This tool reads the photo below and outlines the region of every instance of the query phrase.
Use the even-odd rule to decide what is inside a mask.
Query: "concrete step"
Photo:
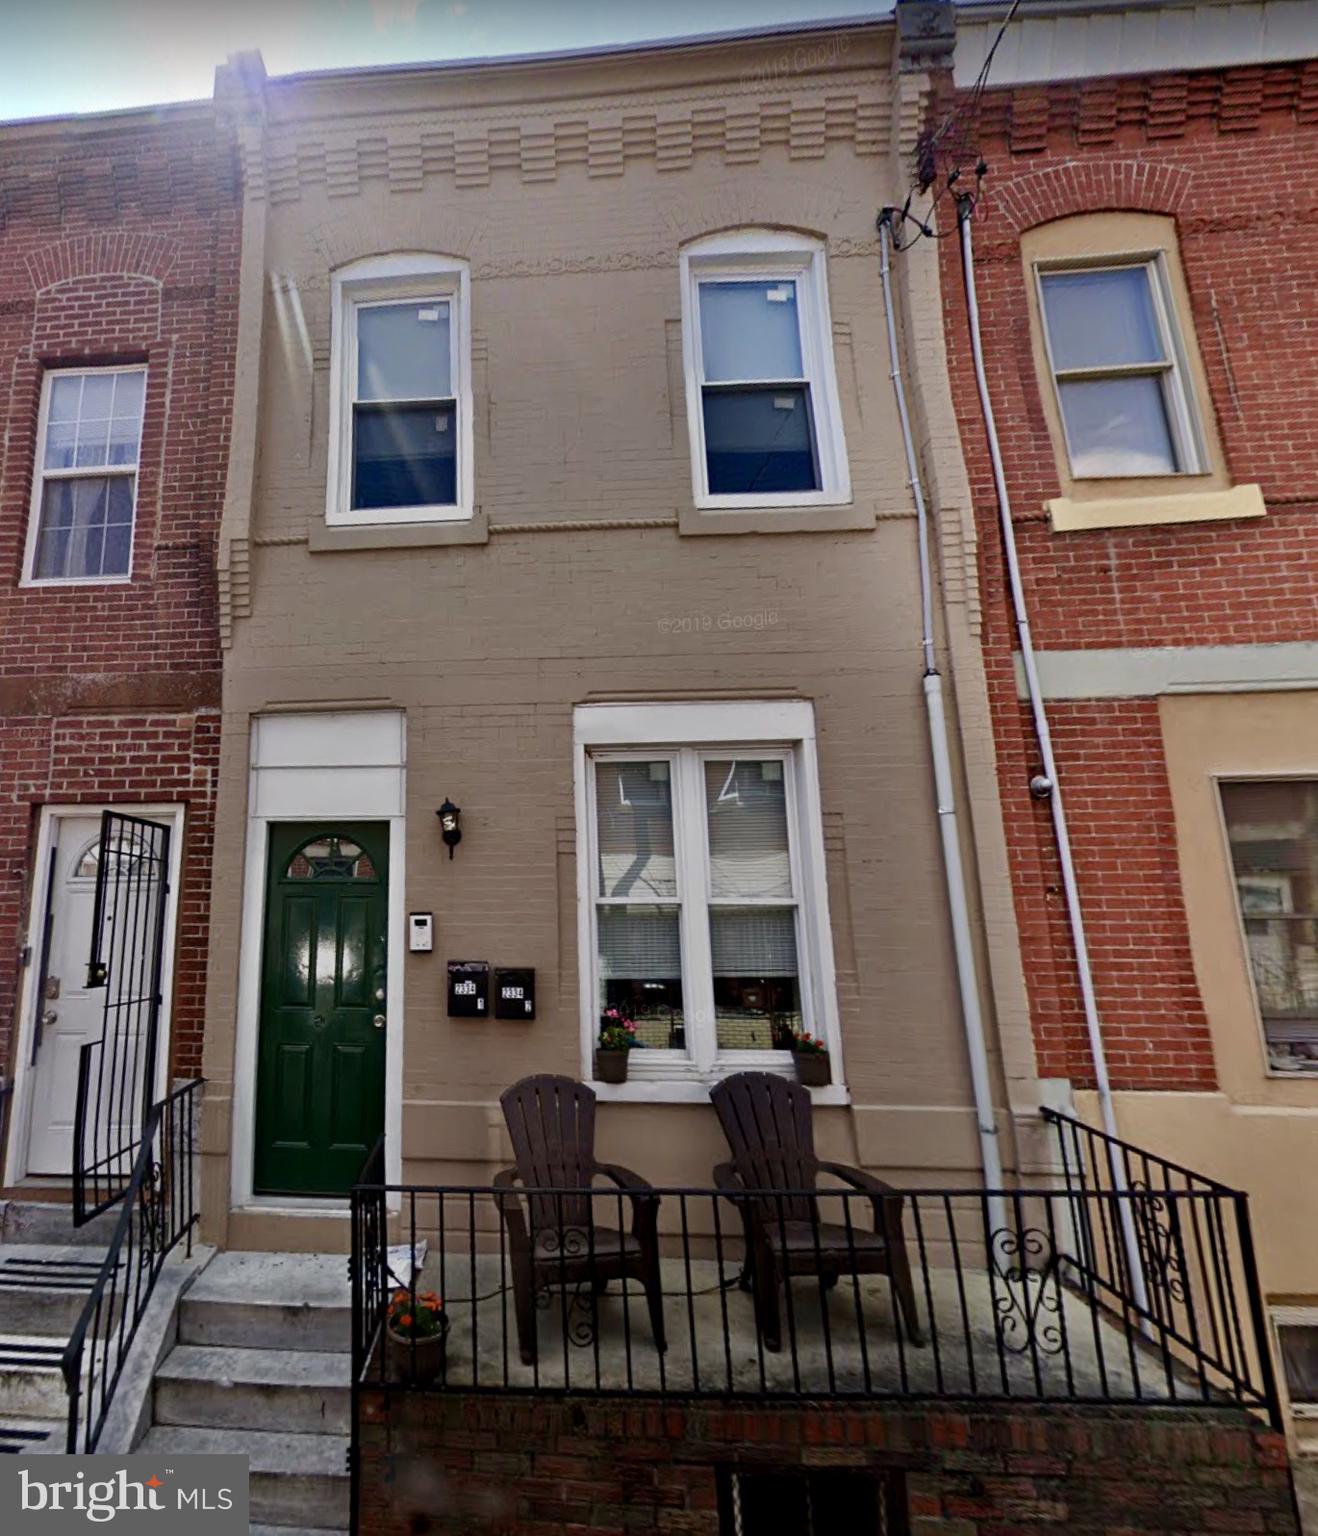
[[[179,1343],[259,1349],[347,1353],[350,1348],[350,1293],[346,1261],[342,1255],[227,1252],[215,1257],[182,1300],[179,1323]]]
[[[0,1246],[0,1333],[67,1338],[78,1320],[105,1258],[105,1251],[91,1246],[7,1244]]]
[[[283,1349],[215,1347],[178,1344],[156,1372],[154,1392],[156,1424],[259,1430],[279,1430],[295,1434],[346,1434],[350,1426],[350,1358],[347,1354]]]
[[[7,1334],[0,1336],[0,1415],[10,1418],[30,1418],[57,1419],[67,1411],[67,1393],[60,1365],[64,1342],[47,1335],[27,1335]]]
[[[260,1524],[249,1524],[249,1536],[338,1536],[338,1532],[327,1528],[315,1528],[303,1526],[279,1526]]]
[[[254,1524],[305,1530],[346,1530],[349,1523],[350,1484],[347,1468],[348,1436],[172,1426],[152,1426],[136,1451],[144,1455],[237,1454],[248,1456],[250,1472],[250,1519]]]
[[[0,1200],[0,1244],[38,1244],[62,1246],[109,1246],[119,1219],[121,1208],[117,1205],[93,1218],[82,1227],[74,1227],[71,1204],[36,1200]]]
[[[62,1449],[67,1427],[66,1419],[57,1420],[0,1416],[0,1454],[24,1454],[35,1450],[53,1435],[57,1437]]]

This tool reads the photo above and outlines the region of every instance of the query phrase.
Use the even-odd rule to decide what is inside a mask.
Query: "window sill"
[[[665,1078],[657,1076],[633,1078],[622,1084],[610,1084],[589,1079],[589,1084],[601,1103],[642,1103],[709,1104],[709,1089],[722,1078],[718,1074],[707,1079],[686,1077]],[[812,1101],[817,1106],[849,1106],[851,1102],[849,1091],[843,1084],[834,1083],[826,1087],[809,1089]],[[791,1080],[795,1080],[794,1073],[785,1073]]]
[[[1162,495],[1140,495],[1092,500],[1057,498],[1046,502],[1053,533],[1256,518],[1266,516],[1266,508],[1259,484],[1243,484],[1227,490],[1191,491]]]
[[[470,519],[426,522],[421,521],[391,524],[346,524],[330,525],[319,519],[312,521],[307,544],[311,552],[327,552],[485,544],[489,537],[488,519],[483,509],[478,509]]]
[[[851,500],[846,502],[799,502],[790,504],[686,505],[679,508],[679,535],[699,535],[787,533],[872,530],[877,524],[876,509]]]

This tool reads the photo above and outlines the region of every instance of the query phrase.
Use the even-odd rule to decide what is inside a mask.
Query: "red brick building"
[[[1318,1011],[1311,976],[1311,802],[1318,773],[1318,564],[1314,551],[1318,445],[1309,426],[1318,407],[1318,241],[1302,168],[1318,148],[1318,65],[1303,42],[1301,6],[1205,7],[1158,16],[1143,8],[1079,6],[1036,7],[1013,22],[976,109],[972,85],[1007,8],[972,4],[961,15],[955,95],[931,120],[959,150],[967,190],[979,155],[987,165],[972,228],[984,357],[1043,693],[1070,830],[1101,1027],[1121,1133],[1249,1191],[1260,1230],[1263,1270],[1294,1399],[1312,1397],[1318,1262],[1309,1193],[1285,1174],[1318,1150]],[[952,195],[940,207],[946,343],[980,546],[985,651],[1020,934],[1040,1075],[1070,1081],[1084,1107],[1096,1082],[1049,803],[1029,791],[1042,760],[1024,684],[985,424],[977,392]]]
[[[192,1076],[198,1070],[221,681],[214,566],[230,422],[240,217],[232,156],[207,105],[0,128],[0,772],[0,1055],[6,1090],[6,1186],[32,1175],[67,1173],[68,1091],[80,1044],[100,1027],[100,999],[82,989],[101,809],[150,809],[172,828],[174,871],[165,920],[168,1072]]]

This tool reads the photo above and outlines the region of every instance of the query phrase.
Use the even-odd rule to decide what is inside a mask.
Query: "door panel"
[[[345,1194],[383,1128],[385,1029],[375,1022],[386,1015],[388,827],[384,824],[296,824],[271,826],[258,1057],[255,1187],[258,1194]]]
[[[26,1167],[29,1174],[71,1177],[74,1121],[80,1048],[100,1035],[102,1022],[102,993],[86,986],[96,881],[87,852],[98,843],[100,816],[55,817],[52,831],[56,839],[51,898],[52,921],[46,979],[48,995],[35,1000],[33,1028],[37,1033]]]

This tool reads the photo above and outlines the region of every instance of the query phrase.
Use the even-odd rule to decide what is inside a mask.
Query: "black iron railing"
[[[779,1288],[779,1348],[758,1321],[756,1258],[744,1240],[740,1214],[724,1193],[694,1188],[657,1189],[664,1351],[639,1280],[602,1279],[603,1258],[631,1239],[637,1208],[627,1190],[521,1190],[516,1197],[535,1266],[529,1319],[523,1267],[520,1330],[518,1265],[529,1251],[511,1227],[506,1189],[386,1185],[378,1147],[352,1196],[354,1398],[361,1389],[672,1395],[678,1397],[966,1398],[1018,1402],[1239,1405],[1277,1417],[1276,1396],[1267,1356],[1244,1196],[1205,1181],[1123,1189],[1074,1169],[1061,1190],[902,1190],[900,1220],[911,1269],[921,1343],[899,1326],[899,1280],[868,1260],[893,1239],[894,1203],[850,1189],[822,1190],[800,1219],[800,1191],[757,1191],[768,1248],[794,1254]],[[443,1362],[390,1334],[386,1316],[391,1295],[402,1292],[409,1311],[423,1292],[443,1296],[448,1332]],[[1137,1284],[1116,1240],[1128,1214],[1157,1254],[1202,1233],[1173,1263],[1149,1263]]]
[[[191,1253],[192,1231],[197,1219],[195,1180],[195,1122],[202,1084],[198,1078],[179,1087],[149,1109],[126,1187],[118,1221],[104,1262],[62,1356],[62,1368],[69,1395],[67,1450],[71,1453],[95,1452],[120,1376],[165,1260],[180,1242],[186,1241]]]
[[[1054,1129],[1075,1239],[1069,1278],[1099,1305],[1120,1310],[1133,1295],[1142,1308],[1141,1330],[1181,1361],[1192,1360],[1208,1380],[1246,1402],[1262,1401],[1275,1425],[1281,1424],[1277,1389],[1248,1210],[1248,1196],[1224,1184],[1058,1112],[1045,1109],[1042,1116]]]

